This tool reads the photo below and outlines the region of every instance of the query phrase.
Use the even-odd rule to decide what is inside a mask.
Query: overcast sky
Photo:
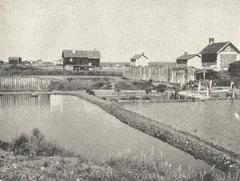
[[[230,41],[240,49],[240,0],[164,0],[121,0],[117,1],[107,0],[0,0],[0,59],[6,60],[10,56],[20,56],[24,59],[41,59],[44,61],[51,61],[55,59],[61,58],[61,53],[63,49],[75,49],[92,50],[95,48],[100,50],[104,61],[128,61],[133,54],[144,52],[153,61],[173,61],[185,51],[192,53],[198,53],[203,47],[207,45],[209,37],[214,37],[216,41]]]

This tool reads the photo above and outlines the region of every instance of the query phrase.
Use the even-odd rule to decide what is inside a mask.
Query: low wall
[[[226,173],[231,173],[232,176],[238,173],[240,169],[240,155],[226,149],[220,145],[214,144],[199,137],[186,132],[175,129],[168,125],[154,120],[143,116],[129,110],[124,109],[120,105],[102,100],[95,97],[83,94],[75,93],[66,93],[69,95],[77,96],[90,102],[100,107],[108,113],[112,115],[124,123],[149,135],[159,139],[191,155],[197,159],[202,160],[211,165],[215,165],[215,167],[221,170]]]
[[[125,68],[123,73],[123,77],[133,80],[147,80],[151,79],[154,81],[161,81],[175,83],[186,83],[190,81],[191,80],[195,80],[195,69],[193,68],[179,68],[181,67],[175,68],[170,68],[166,66],[152,66],[140,67],[130,66]]]
[[[50,83],[50,79],[43,78],[37,77],[0,77],[0,92],[9,92],[28,91],[47,91],[49,88]]]

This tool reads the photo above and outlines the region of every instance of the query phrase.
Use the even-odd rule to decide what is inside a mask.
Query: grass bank
[[[184,131],[177,130],[168,125],[151,119],[143,116],[131,111],[124,109],[120,105],[101,100],[93,96],[83,94],[73,93],[68,94],[78,96],[92,103],[97,105],[110,114],[114,116],[122,122],[149,135],[150,135],[186,152],[193,156],[197,159],[200,159],[211,165],[212,165],[226,173],[239,177],[240,163],[240,156],[232,151],[226,149],[219,145],[215,144],[196,136]]]
[[[70,75],[89,76],[115,76],[120,77],[122,76],[122,72],[106,71],[102,70],[84,71],[72,71],[49,69],[43,69],[36,67],[32,66],[20,65],[1,65],[0,68],[0,76],[12,76],[31,75],[39,75],[37,76],[44,75],[50,75],[54,76],[61,75]]]
[[[88,157],[84,157],[65,150],[53,143],[46,140],[44,136],[38,129],[34,129],[31,135],[22,134],[17,138],[8,143],[1,141],[0,144],[0,179],[4,180],[73,180],[71,181],[89,180],[96,181],[94,180],[114,181],[127,180],[132,181],[136,180],[141,181],[153,181],[157,180],[176,181],[228,181],[232,180],[229,176],[218,173],[214,173],[214,168],[206,172],[202,171],[195,171],[189,168],[189,170],[182,170],[180,166],[177,168],[172,168],[172,165],[166,161],[160,156],[158,160],[154,159],[152,154],[136,157],[132,155],[126,156],[121,155],[108,157],[110,158],[106,161],[95,161]]]
[[[56,79],[51,81],[49,88],[50,90],[69,91],[73,91],[91,89],[112,89],[112,85],[114,81],[114,79],[106,78],[107,77],[103,78],[85,78],[85,79],[73,77],[68,77],[67,79],[59,80]]]

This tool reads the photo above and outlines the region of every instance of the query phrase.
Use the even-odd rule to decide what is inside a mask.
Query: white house
[[[176,59],[177,67],[193,67],[197,69],[201,69],[202,67],[202,63],[201,56],[198,54],[188,54],[186,51],[184,54]]]
[[[202,58],[202,62],[203,68],[208,69],[212,69],[217,71],[222,70],[227,70],[229,66],[229,64],[239,60],[240,56],[239,58],[240,51],[237,48],[237,47],[233,45],[230,41],[222,42],[214,42],[214,38],[209,38],[209,44],[204,48],[202,50],[199,54],[200,54]]]
[[[130,60],[130,66],[140,66],[145,67],[143,66],[148,66],[149,62],[149,58],[144,55],[144,52],[140,54],[135,54]]]

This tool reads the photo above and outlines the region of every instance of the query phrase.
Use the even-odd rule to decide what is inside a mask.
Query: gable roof
[[[185,54],[177,58],[177,60],[188,60],[196,56],[201,57],[197,54]]]
[[[62,53],[62,57],[67,58],[83,58],[96,59],[100,59],[101,57],[101,55],[99,51],[95,50],[92,51],[88,50],[75,50],[77,51],[69,50],[63,50]]]
[[[203,49],[200,53],[201,54],[211,54],[218,53],[222,50],[227,46],[230,44],[235,48],[238,53],[240,53],[240,51],[229,41],[225,42],[220,42],[212,43],[208,45],[204,48]]]
[[[147,57],[142,53],[140,54],[136,54],[130,59],[132,60],[136,60],[143,56],[144,57],[147,59],[149,58]]]

